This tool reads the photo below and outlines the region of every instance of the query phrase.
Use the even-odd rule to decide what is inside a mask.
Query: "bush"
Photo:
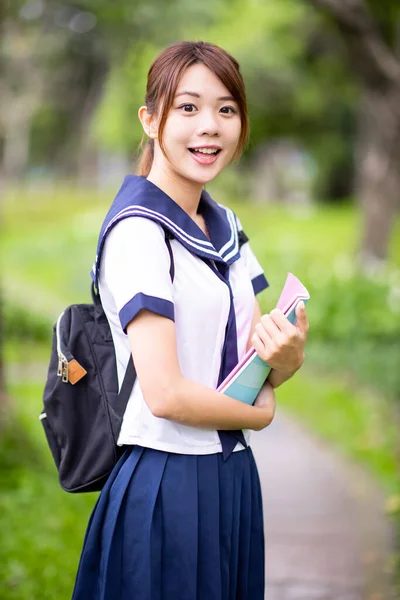
[[[3,333],[5,338],[9,340],[13,340],[41,342],[46,342],[51,339],[52,323],[48,317],[34,313],[24,306],[7,301],[3,301],[2,312]]]
[[[38,416],[41,407],[42,383],[24,383],[11,386],[12,412],[9,416],[8,425],[0,437],[0,527],[1,533],[0,556],[0,595],[2,600],[24,600],[28,599],[53,600],[68,600],[71,595],[84,534],[90,514],[98,494],[67,494],[61,489],[52,457]]]
[[[310,291],[313,297],[312,309],[313,323],[313,339],[339,340],[355,342],[356,341],[372,340],[390,343],[400,339],[400,287],[381,282],[373,282],[359,275],[347,280],[341,280],[336,277],[332,277],[321,287]]]
[[[400,401],[400,371],[397,367],[400,363],[400,305],[399,288],[396,282],[371,281],[359,275],[343,280],[333,276],[319,288],[309,288],[312,300],[307,311],[312,325],[309,338],[308,357],[313,364],[328,369],[344,370],[357,378],[359,382],[369,384],[389,397]]]

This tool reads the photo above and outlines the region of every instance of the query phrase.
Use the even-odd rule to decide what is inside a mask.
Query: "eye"
[[[184,104],[179,107],[180,110],[181,108],[184,112],[188,113],[191,113],[198,109],[192,104]]]
[[[220,109],[220,111],[224,114],[236,114],[237,112],[237,110],[232,106],[225,106]]]

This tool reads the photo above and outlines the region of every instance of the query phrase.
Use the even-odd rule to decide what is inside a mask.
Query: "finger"
[[[274,346],[271,340],[266,336],[264,331],[264,337],[262,339],[256,330],[252,337],[252,344],[256,351],[259,356],[265,361],[273,354],[273,348]]]
[[[300,301],[296,307],[295,313],[296,315],[296,323],[297,325],[303,333],[307,333],[309,326],[307,315],[305,309],[305,305],[303,301]]]
[[[251,342],[258,355],[263,359],[264,359],[265,346],[260,338],[257,333],[254,333],[251,339]]]
[[[263,360],[268,361],[271,357],[275,356],[279,349],[279,345],[271,338],[268,332],[264,328],[260,323],[258,328],[256,325],[256,335],[258,336],[264,347],[264,351]]]
[[[280,309],[275,308],[268,314],[272,320],[281,331],[289,336],[292,335],[296,332],[296,329],[290,322]]]
[[[266,331],[261,323],[257,323],[255,327],[255,336],[260,340],[263,345],[267,345],[269,336],[268,332]]]
[[[266,331],[270,339],[274,341],[278,346],[282,341],[283,334],[279,328],[273,320],[269,314],[267,314],[262,316],[259,324],[259,328],[257,330],[262,338],[263,340],[262,331],[263,328]]]

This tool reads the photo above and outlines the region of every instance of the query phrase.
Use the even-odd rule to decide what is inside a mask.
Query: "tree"
[[[56,1],[40,2],[18,0],[1,6],[0,15],[0,136],[2,140],[2,174],[7,179],[21,180],[31,163],[32,133],[43,115],[48,117],[51,112],[50,126],[54,135],[42,157],[53,167],[61,166],[60,173],[65,175],[75,171],[82,155],[86,155],[85,141],[89,122],[98,98],[108,64],[103,50],[104,46],[101,27],[96,29],[96,16],[81,4]],[[42,132],[39,127],[39,137]]]
[[[0,83],[0,128],[3,134],[3,150],[2,171],[5,178],[17,179],[24,175],[29,159],[29,139],[32,122],[44,98],[46,89],[46,70],[36,50],[42,43],[42,32],[38,29],[24,30],[16,20],[9,18],[2,23],[2,36],[1,58],[2,65]]]
[[[360,252],[360,262],[363,269],[370,270],[387,258],[389,237],[395,214],[400,205],[400,8],[397,0],[388,0],[367,3],[363,0],[309,0],[317,7],[322,9],[333,21],[346,49],[350,68],[361,88],[361,97],[355,158],[355,169],[356,175],[355,190],[363,210],[363,235]]]
[[[5,0],[0,0],[0,144],[2,152],[1,168],[4,176],[20,181],[37,157],[41,165],[56,172],[61,177],[72,177],[81,172],[85,173],[96,158],[96,152],[90,136],[90,129],[93,116],[104,90],[105,81],[110,70],[122,65],[130,48],[139,49],[148,41],[162,45],[183,37],[183,26],[192,22],[206,23],[212,20],[215,9],[223,0],[204,0],[201,4],[179,0],[173,0],[166,4],[161,0],[114,0]]]

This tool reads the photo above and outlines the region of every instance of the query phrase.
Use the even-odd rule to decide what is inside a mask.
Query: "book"
[[[221,384],[217,389],[217,391],[248,404],[253,404],[271,369],[269,365],[259,357],[254,348],[250,348],[241,360]],[[296,321],[295,309],[301,300],[306,304],[310,297],[309,293],[303,284],[292,274],[288,273],[284,286],[276,306],[276,308],[280,309],[292,324],[295,325]]]

